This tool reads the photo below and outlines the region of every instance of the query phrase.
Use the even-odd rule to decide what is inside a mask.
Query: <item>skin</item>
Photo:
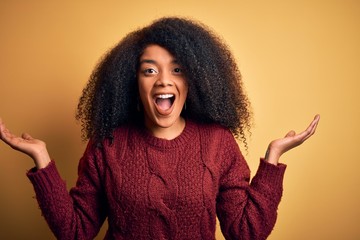
[[[165,49],[157,45],[151,45],[146,47],[140,59],[140,66],[138,72],[138,77],[139,95],[144,109],[145,115],[144,123],[147,128],[155,137],[162,138],[170,140],[175,138],[181,134],[185,126],[185,121],[180,115],[187,97],[188,89],[187,81],[186,80],[181,67],[173,56]],[[156,99],[161,96],[170,95],[174,96],[174,100],[170,108],[165,110],[158,105]]]
[[[6,127],[1,118],[0,119],[0,139],[2,140],[11,147],[16,150],[22,152],[31,157],[34,161],[35,165],[37,169],[45,168],[50,162],[50,157],[46,148],[46,143],[40,140],[35,139],[28,134],[24,132],[21,136],[17,136],[11,133]]]
[[[139,94],[145,114],[144,121],[146,128],[156,137],[170,140],[175,138],[180,135],[185,126],[185,121],[180,115],[186,99],[188,91],[188,87],[187,82],[181,67],[173,56],[165,49],[156,45],[151,45],[144,49],[144,52],[140,58],[140,66],[138,72],[138,78]],[[32,158],[38,170],[44,168],[50,163],[51,159],[48,153],[45,142],[34,138],[25,132],[20,136],[13,135],[6,127],[0,117],[0,139],[14,149],[24,153]],[[295,131],[290,131],[282,138],[271,141],[266,152],[265,160],[272,164],[277,165],[282,154],[300,145],[314,134],[321,117],[317,114],[308,127],[303,131],[297,134]],[[156,104],[156,98],[163,94],[172,94],[175,98],[170,108],[164,110]]]
[[[282,154],[302,144],[303,143],[314,134],[320,119],[320,115],[316,115],[313,120],[308,127],[304,131],[297,134],[294,130],[289,131],[285,136],[284,138],[281,138],[274,140],[270,143],[265,156],[265,160],[272,164],[277,165]]]

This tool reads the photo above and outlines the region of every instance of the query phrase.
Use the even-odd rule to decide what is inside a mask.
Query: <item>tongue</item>
[[[160,109],[164,110],[168,110],[171,106],[172,105],[170,99],[160,99],[159,97],[156,101],[156,102]]]

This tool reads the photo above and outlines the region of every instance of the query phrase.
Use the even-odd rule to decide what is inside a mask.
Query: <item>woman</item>
[[[282,193],[282,181],[286,166],[278,162],[280,157],[285,152],[299,145],[314,134],[319,119],[318,115],[304,132],[297,134],[291,130],[285,137],[270,142],[265,158],[261,159],[258,171],[250,183],[250,172],[236,142],[236,138],[246,143],[245,132],[249,131],[251,117],[250,104],[243,90],[239,71],[230,52],[224,43],[209,28],[191,20],[176,18],[162,18],[145,27],[129,34],[106,55],[94,71],[79,101],[77,117],[82,123],[84,139],[90,139],[79,165],[79,175],[76,185],[69,193],[46,149],[45,143],[24,133],[21,137],[13,135],[0,120],[0,136],[3,141],[15,149],[23,152],[33,159],[36,167],[29,171],[27,175],[33,184],[41,211],[57,239],[93,239],[107,217],[109,227],[105,239],[215,239],[216,215],[219,219],[223,235],[228,239],[267,239],[276,221],[277,209]]]

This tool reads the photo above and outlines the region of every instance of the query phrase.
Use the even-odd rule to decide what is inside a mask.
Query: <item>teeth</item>
[[[174,96],[173,94],[160,94],[162,95],[158,95],[157,97],[163,99],[165,99],[170,98]]]

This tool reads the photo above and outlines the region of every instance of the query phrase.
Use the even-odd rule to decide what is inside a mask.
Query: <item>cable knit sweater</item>
[[[105,141],[101,149],[90,142],[80,161],[76,186],[68,192],[65,183],[61,178],[53,160],[46,168],[39,170],[32,169],[27,174],[34,187],[40,208],[50,227],[58,239],[94,239],[107,216],[109,226],[105,239],[203,239],[208,240],[215,239],[216,216],[218,216],[223,234],[226,239],[266,239],[274,227],[277,214],[277,208],[281,198],[283,177],[286,166],[282,164],[275,166],[261,160],[257,173],[249,184],[250,171],[231,132],[218,125],[203,125],[187,120],[186,126],[181,135],[172,140],[159,139],[149,134],[146,130],[132,126],[121,127],[115,131],[112,143]]]

